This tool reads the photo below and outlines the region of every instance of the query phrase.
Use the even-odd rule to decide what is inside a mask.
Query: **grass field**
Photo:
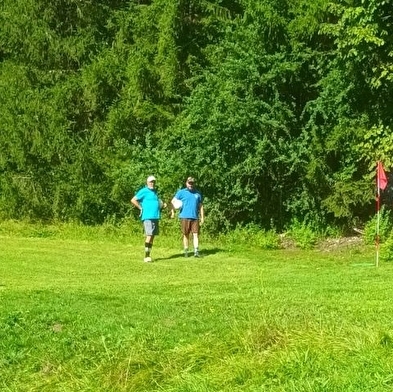
[[[0,390],[17,392],[32,391],[156,391],[189,392],[235,391],[393,391],[393,266],[386,262],[374,267],[374,248],[361,246],[329,250],[246,250],[240,246],[234,250],[216,243],[203,243],[204,258],[187,260],[179,255],[180,247],[162,237],[157,240],[154,250],[155,263],[143,263],[142,236],[137,236],[131,242],[93,239],[30,237],[3,234],[0,238]]]

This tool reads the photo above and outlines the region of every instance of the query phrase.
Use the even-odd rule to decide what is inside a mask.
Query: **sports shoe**
[[[144,263],[145,262],[149,263],[152,262],[152,258],[150,257],[145,257],[144,259]]]
[[[186,257],[188,257],[188,252],[184,252],[184,257],[188,258]]]
[[[199,253],[200,252],[195,252],[194,255],[194,257],[199,258],[201,257]]]

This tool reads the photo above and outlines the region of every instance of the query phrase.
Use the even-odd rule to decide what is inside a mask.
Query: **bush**
[[[234,246],[242,246],[257,247],[268,250],[279,249],[281,246],[280,238],[276,232],[272,230],[267,231],[262,229],[259,226],[252,224],[244,226],[239,225],[234,229],[230,230],[221,236],[221,240],[227,245]]]
[[[291,222],[288,232],[288,236],[294,241],[296,245],[302,249],[311,249],[316,243],[319,236],[311,226],[299,221],[296,219]]]
[[[391,211],[382,206],[380,210],[379,219],[379,242],[382,243],[386,241],[389,237],[393,228],[392,218]],[[378,216],[376,213],[371,220],[366,223],[364,231],[364,239],[366,244],[374,244],[376,240],[377,234],[377,222]]]
[[[382,246],[381,247],[381,259],[385,261],[392,261],[393,259],[393,232],[391,232],[389,236]]]

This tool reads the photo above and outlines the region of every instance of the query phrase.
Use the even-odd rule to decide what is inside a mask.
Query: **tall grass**
[[[392,264],[384,263],[377,269],[374,265],[374,248],[365,246],[325,251],[317,250],[267,250],[248,246],[228,249],[224,242],[215,243],[205,238],[202,248],[205,257],[199,259],[181,258],[179,239],[165,233],[158,237],[154,248],[155,264],[142,263],[142,235],[120,228],[105,232],[105,228],[59,227],[36,227],[36,235],[31,235],[33,227],[8,224],[8,231],[0,230],[0,391],[166,391],[170,392],[255,391],[391,391],[393,382]]]

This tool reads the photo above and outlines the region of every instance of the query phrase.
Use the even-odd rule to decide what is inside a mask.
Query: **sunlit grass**
[[[94,232],[90,237],[70,235],[61,230],[49,236],[22,236],[15,231],[12,235],[3,235],[0,239],[0,390],[9,391],[207,391],[390,391],[393,387],[393,267],[386,262],[375,268],[373,247],[357,247],[332,251],[264,250],[241,248],[230,251],[218,243],[203,242],[204,259],[182,258],[177,240],[164,235],[157,239],[154,250],[155,264],[143,263],[143,237],[136,234],[120,241]]]

